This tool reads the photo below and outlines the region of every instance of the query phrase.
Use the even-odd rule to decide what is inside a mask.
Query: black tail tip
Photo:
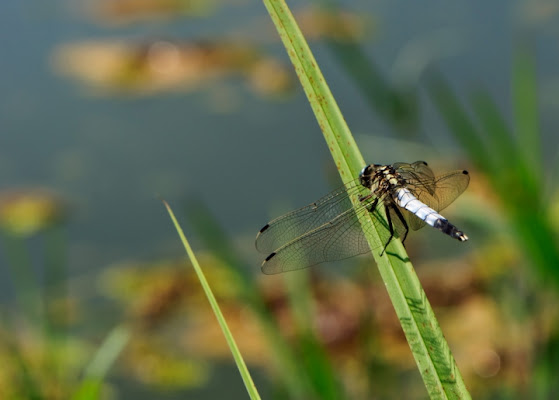
[[[461,241],[465,241],[469,240],[468,236],[462,232],[458,231],[457,233],[456,231],[456,238]]]

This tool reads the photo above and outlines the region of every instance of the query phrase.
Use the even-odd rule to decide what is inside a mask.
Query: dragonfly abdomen
[[[437,229],[446,234],[458,240],[463,241],[468,240],[468,236],[458,229],[452,224],[448,220],[444,219],[438,219],[433,226]]]
[[[394,199],[400,207],[404,208],[412,213],[429,225],[454,238],[461,241],[465,241],[469,238],[461,231],[460,231],[444,217],[433,209],[423,203],[419,200],[406,188],[398,188],[396,191],[396,195]]]

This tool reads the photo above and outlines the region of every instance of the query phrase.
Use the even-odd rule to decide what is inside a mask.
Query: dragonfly
[[[453,171],[437,176],[424,160],[411,163],[395,163],[391,165],[370,164],[364,167],[357,178],[311,204],[274,219],[263,227],[257,235],[255,244],[258,251],[268,255],[262,264],[262,273],[275,274],[304,268],[325,262],[339,260],[370,252],[383,246],[382,255],[395,235],[404,242],[410,229],[417,230],[428,225],[459,241],[467,241],[469,237],[439,213],[465,191],[471,178],[466,170]],[[388,241],[371,246],[366,239],[366,232],[372,229],[388,237]]]

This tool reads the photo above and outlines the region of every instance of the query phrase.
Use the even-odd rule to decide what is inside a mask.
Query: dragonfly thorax
[[[403,185],[405,182],[398,172],[390,165],[371,164],[363,168],[359,176],[361,185],[370,190],[377,195],[392,191],[396,188]]]

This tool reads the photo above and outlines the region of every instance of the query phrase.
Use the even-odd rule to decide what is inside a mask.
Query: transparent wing
[[[436,180],[436,189],[434,197],[438,200],[438,206],[435,211],[440,211],[444,209],[457,199],[465,190],[469,186],[470,177],[467,171],[463,170],[458,170],[447,173],[437,177]]]
[[[433,183],[435,188],[433,193],[427,189],[425,184],[422,182],[412,181],[408,181],[407,186],[417,198],[425,204],[437,211],[441,211],[449,205],[461,194],[462,194],[469,184],[469,174],[465,171],[453,171],[437,177]]]
[[[386,244],[380,241],[370,248],[359,220],[369,217],[369,208],[374,200],[369,199],[356,209],[352,207],[328,222],[296,238],[273,252],[263,263],[262,270],[265,274],[274,274],[303,268],[328,261],[335,261],[366,253],[367,253]],[[365,223],[366,230],[370,230],[373,226],[381,232],[381,238],[387,240],[389,231],[387,223],[377,210],[373,210],[372,217],[373,225]],[[405,229],[402,223],[398,220],[396,215],[392,212],[393,225],[397,235],[401,236]],[[379,201],[377,207],[382,207],[383,202]],[[348,198],[347,202],[351,204]]]
[[[426,162],[422,161],[418,161],[411,164],[403,163],[396,163],[392,165],[397,171],[406,181],[410,185],[415,185],[419,190],[424,191],[432,195],[434,194],[436,189],[435,176],[433,172]]]
[[[309,205],[281,216],[273,220],[263,227],[258,234],[256,240],[256,246],[257,250],[263,253],[268,254],[298,237],[323,225],[338,216],[353,208],[349,196],[358,196],[362,193],[367,195],[367,190],[360,185],[357,179],[337,189],[313,203]]]
[[[407,183],[407,188],[411,190],[419,199],[419,194],[425,193],[425,196],[431,198],[435,193],[436,188],[435,181],[435,177],[433,172],[426,162],[422,161],[418,161],[411,164],[405,163],[397,163],[393,164],[399,174],[404,178]],[[425,226],[425,222],[407,210],[400,208],[401,211],[409,226],[413,230],[417,230]]]
[[[406,180],[408,189],[422,202],[438,212],[444,209],[460,196],[468,186],[470,178],[468,172],[462,170],[450,172],[433,178],[432,172],[429,167],[425,166],[425,168],[420,168],[421,172],[413,174],[406,172],[402,174]],[[426,223],[405,209],[404,213],[409,225],[413,230],[417,230],[424,226]]]

